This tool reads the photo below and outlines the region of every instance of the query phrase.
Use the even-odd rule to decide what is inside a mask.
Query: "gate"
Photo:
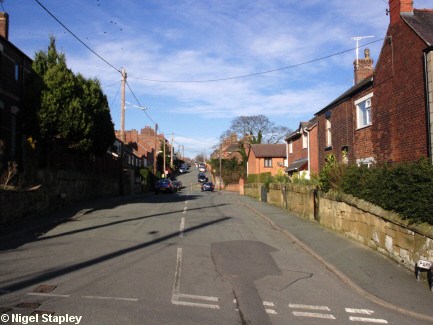
[[[267,192],[265,186],[261,186],[261,201],[263,202],[267,202]]]
[[[320,221],[319,212],[319,198],[318,196],[319,188],[318,185],[314,191],[314,219],[318,221]]]

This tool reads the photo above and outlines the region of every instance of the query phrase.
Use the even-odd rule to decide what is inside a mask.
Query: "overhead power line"
[[[121,71],[103,58],[86,44],[78,37],[71,31],[58,19],[46,8],[37,0],[34,0],[50,15],[63,27],[74,37],[88,49],[99,58],[111,67],[120,73],[121,73]]]
[[[353,48],[336,53],[315,59],[296,64],[292,65],[271,70],[265,71],[244,75],[222,78],[217,79],[199,80],[163,80],[151,79],[128,76],[130,78],[152,82],[169,83],[202,83],[224,81],[245,78],[261,75],[267,74],[288,69],[308,64],[336,56],[355,50],[357,48]],[[384,40],[384,38],[377,40],[373,41],[359,47],[364,47],[371,44]]]

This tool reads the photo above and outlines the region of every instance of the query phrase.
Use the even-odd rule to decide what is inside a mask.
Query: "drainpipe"
[[[310,158],[310,138],[309,136],[310,132],[306,129],[305,128],[305,132],[307,132],[307,146],[308,162],[308,179],[311,179],[310,175],[311,175],[310,169],[311,165]]]
[[[427,56],[433,48],[432,46],[430,46],[423,51],[423,58],[425,85],[425,92],[426,110],[427,134],[428,152],[428,156],[433,163],[432,150],[432,133],[430,115],[430,111],[429,84],[428,73]],[[433,69],[433,67],[430,68]],[[433,80],[432,83],[433,85]]]

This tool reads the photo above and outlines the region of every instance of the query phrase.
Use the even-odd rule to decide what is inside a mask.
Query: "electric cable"
[[[130,78],[152,82],[167,83],[200,83],[215,82],[232,80],[246,78],[261,75],[267,74],[288,69],[308,64],[312,63],[326,59],[346,53],[351,51],[356,50],[356,47],[350,49],[311,60],[292,65],[275,69],[245,75],[230,77],[216,79],[200,80],[163,80],[151,79],[128,76]],[[359,46],[359,48],[384,40],[384,38],[377,40],[367,43],[363,45]]]
[[[99,58],[111,67],[120,73],[122,72],[117,68],[115,67],[103,58],[87,45],[71,31],[58,19],[46,8],[37,0],[34,0],[50,15],[63,27],[74,37],[88,49],[93,53]]]

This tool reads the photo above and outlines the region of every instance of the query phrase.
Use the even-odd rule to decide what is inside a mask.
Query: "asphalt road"
[[[0,251],[0,310],[3,322],[14,324],[24,324],[29,315],[38,315],[39,324],[47,324],[42,317],[43,312],[56,316],[80,317],[80,324],[325,324],[352,324],[356,323],[391,324],[425,324],[421,321],[404,317],[363,298],[346,286],[316,260],[250,210],[240,205],[226,192],[201,192],[197,182],[197,171],[193,167],[190,172],[179,176],[185,188],[176,194],[149,194],[129,203],[96,211],[60,225],[43,235],[19,247]],[[78,323],[78,319],[69,318],[64,324]],[[59,324],[60,318],[51,318],[52,322]]]

